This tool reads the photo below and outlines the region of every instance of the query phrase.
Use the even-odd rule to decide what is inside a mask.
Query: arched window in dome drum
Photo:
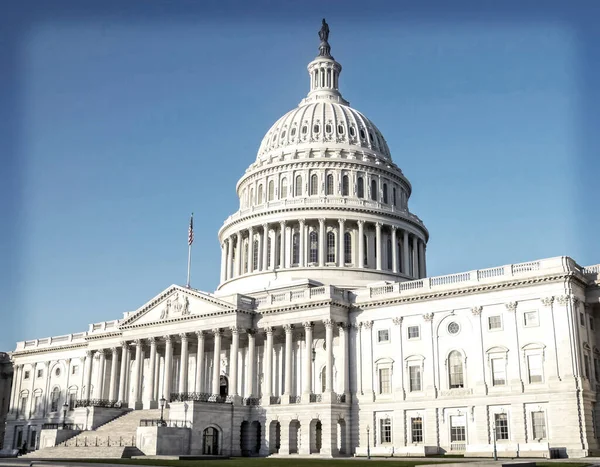
[[[325,127],[326,134],[327,133],[329,134],[332,133],[332,128],[331,124],[327,124]]]
[[[275,190],[274,186],[274,182],[272,179],[268,184],[268,201],[273,201],[274,199],[274,194]]]
[[[388,202],[388,187],[386,183],[384,183],[383,186],[383,203],[387,204]]]
[[[336,250],[335,233],[331,231],[327,233],[327,262],[330,263],[334,263],[336,260]]]
[[[263,187],[261,183],[258,188],[258,195],[257,204],[262,204],[263,202]]]
[[[366,233],[364,236],[363,234],[363,253],[364,251],[363,258],[363,262],[365,267],[369,266],[368,265],[368,241]]]
[[[348,175],[344,175],[342,178],[342,196],[349,196],[349,179]]]
[[[318,261],[318,235],[316,231],[312,231],[309,235],[309,262],[312,263],[317,263]]]
[[[345,134],[344,133],[344,126],[341,124],[339,124],[337,128],[338,133],[341,135]]]
[[[319,124],[315,124],[313,127],[313,133],[318,134],[319,134],[320,130],[320,126]]]
[[[293,127],[290,132],[291,136],[294,137],[296,133],[296,129],[297,128]]]
[[[458,351],[455,350],[450,353],[448,357],[449,379],[449,384],[450,388],[463,388],[464,386],[463,363],[462,354]]]
[[[347,265],[348,264],[352,263],[352,252],[351,233],[347,231],[344,235],[344,261]]]
[[[249,201],[248,205],[250,206],[254,205],[254,190],[255,189],[251,188],[249,194]]]
[[[350,136],[354,137],[356,134],[356,132],[354,126],[350,126],[349,129]]]
[[[301,131],[304,136],[307,132],[307,127],[308,126],[304,125],[301,130]]]
[[[317,195],[318,193],[318,178],[317,174],[313,174],[312,176],[311,174],[310,185],[310,195]]]
[[[244,244],[244,266],[243,264],[244,273],[247,273],[248,271],[249,260],[248,255],[248,250],[249,250],[247,241],[245,241]]]
[[[328,174],[327,177],[326,190],[326,194],[329,195],[333,195],[334,193],[334,178],[332,174]]]
[[[302,177],[301,175],[297,175],[295,179],[295,196],[302,196]]]
[[[299,234],[300,233],[296,232],[293,234],[292,241],[292,262],[293,266],[297,266],[299,263],[299,247],[300,243],[299,238]]]
[[[392,243],[391,238],[388,237],[387,242],[387,249],[386,253],[387,261],[387,268],[388,270],[392,270],[392,258],[393,260],[392,251]]]
[[[364,129],[360,129],[360,136],[362,140],[364,140],[366,136]]]
[[[272,258],[271,254],[272,240],[270,236],[268,236],[267,241],[267,268],[271,268],[272,266]]]
[[[396,187],[393,187],[393,189],[392,202],[394,207],[397,206],[397,194]]]
[[[258,240],[254,240],[253,243],[253,253],[252,264],[252,268],[251,272],[256,270],[258,269],[259,253],[259,244]]]
[[[281,181],[280,199],[284,199],[287,198],[287,179],[285,178],[284,177]]]
[[[363,197],[364,199],[364,181],[363,177],[358,177],[357,182],[357,197],[362,199]]]
[[[376,201],[377,201],[377,183],[375,179],[372,179],[371,182],[371,200]]]
[[[277,234],[276,240],[275,257],[275,264],[276,268],[281,266],[281,262],[282,260],[280,252],[281,252],[281,234]]]

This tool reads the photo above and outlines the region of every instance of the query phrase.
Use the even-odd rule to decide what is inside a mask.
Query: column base
[[[142,407],[144,410],[153,409],[157,409],[158,407],[158,402],[156,401],[145,401],[142,403]]]
[[[241,405],[242,403],[243,398],[241,396],[237,395],[232,395],[231,397],[230,395],[233,405]]]
[[[142,410],[144,407],[142,402],[136,402],[132,404],[131,408],[135,410]]]
[[[325,403],[331,404],[336,402],[336,394],[331,391],[326,392],[322,393],[322,402]]]

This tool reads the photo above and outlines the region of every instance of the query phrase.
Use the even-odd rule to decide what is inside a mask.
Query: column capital
[[[223,330],[220,328],[216,328],[212,329],[213,336],[221,336],[223,334]]]
[[[237,326],[234,326],[230,327],[230,332],[233,334],[239,334],[239,333],[241,329]]]
[[[403,321],[403,317],[394,317],[392,320],[393,324],[397,326],[401,326]]]
[[[302,324],[303,326],[306,330],[314,328],[313,327],[313,323],[311,322],[305,322]]]
[[[298,219],[299,224],[301,227],[305,225],[306,219],[302,218],[300,219]]]
[[[262,328],[263,332],[268,335],[272,335],[274,330],[275,329],[271,326],[267,326]]]
[[[288,221],[285,220],[283,220],[279,222],[280,224],[281,229],[284,229],[286,225],[286,223]]]
[[[381,229],[383,225],[383,223],[381,222],[377,222],[376,223],[375,222],[376,228]]]
[[[262,224],[262,226],[264,233],[268,233],[269,223],[266,223]]]
[[[427,322],[431,322],[433,320],[434,316],[434,314],[432,313],[427,313],[423,315],[423,319]]]
[[[547,307],[551,306],[554,301],[555,297],[551,296],[547,297],[545,297],[541,298],[541,303],[542,301],[543,306]],[[566,297],[564,296],[559,296],[557,302],[561,305],[565,305],[566,303]]]
[[[172,342],[172,336],[170,335],[165,335],[164,334],[163,339],[165,342],[165,343],[169,343]]]
[[[140,339],[136,339],[133,341],[133,345],[136,347],[141,346],[142,342],[142,340]]]
[[[87,358],[91,358],[93,355],[93,351],[91,350],[86,350],[85,353]],[[48,363],[50,362],[45,362]]]
[[[344,322],[338,322],[337,325],[339,332],[344,332],[349,329],[350,325],[348,323]]]
[[[330,319],[327,319],[323,320],[323,323],[326,328],[333,328],[334,322],[334,321]]]
[[[247,330],[246,328],[246,333],[250,336],[255,336],[255,335],[257,331],[256,329],[252,328],[248,328]]]
[[[182,342],[185,341],[187,342],[188,338],[188,337],[187,333],[180,333],[179,336]]]
[[[203,340],[205,336],[205,335],[204,331],[200,330],[199,331],[195,331],[195,333],[197,337],[198,340]]]
[[[471,311],[474,316],[478,316],[481,315],[482,310],[482,306],[476,306],[471,308]]]
[[[338,223],[342,225],[345,223],[345,219],[344,218],[340,218],[339,220],[338,218]]]
[[[511,302],[509,302],[505,304],[507,311],[513,312],[516,311],[516,310],[518,303],[515,301]]]
[[[151,338],[150,336],[147,340],[151,347],[152,346],[156,346],[156,339],[153,335]]]
[[[364,226],[365,222],[364,220],[358,220],[357,223],[360,226]]]
[[[373,325],[373,321],[363,321],[359,323],[359,326],[363,327],[367,329],[371,329]]]
[[[293,324],[286,324],[282,326],[286,334],[291,334],[293,332],[294,326]]]
[[[128,342],[126,341],[122,341],[119,343],[121,347],[128,347]]]
[[[112,347],[111,348],[111,352],[113,356],[117,355],[118,349],[118,347],[114,346]]]
[[[326,218],[319,218],[318,221],[320,225],[324,224],[326,222]]]

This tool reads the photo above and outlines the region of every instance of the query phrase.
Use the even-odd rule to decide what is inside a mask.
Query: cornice
[[[462,295],[467,295],[494,290],[500,290],[512,288],[547,282],[554,282],[571,278],[574,273],[563,274],[509,281],[495,284],[488,284],[465,288],[459,288],[450,290],[411,296],[408,297],[400,295],[386,299],[377,299],[355,305],[352,307],[359,310],[382,306],[387,306],[396,304],[426,301]]]
[[[319,308],[325,306],[338,306],[344,308],[349,309],[353,306],[351,304],[336,300],[323,300],[313,302],[299,303],[291,304],[287,306],[281,306],[257,310],[257,314],[266,315],[277,314],[285,312],[309,309]]]
[[[89,335],[84,338],[84,340],[89,341],[99,340],[101,339],[119,336],[123,335],[122,334],[122,332],[118,331],[117,332],[101,333],[103,334],[93,335]]]
[[[223,310],[216,312],[205,314],[193,314],[155,321],[136,324],[135,323],[121,326],[122,330],[137,329],[147,327],[183,322],[188,321],[194,321],[205,318],[235,314],[253,315],[257,314],[254,310],[250,311],[241,309],[233,309],[229,310]]]
[[[22,350],[13,352],[13,356],[17,357],[19,356],[23,356],[42,353],[69,350],[81,348],[85,348],[88,346],[87,342],[83,343],[80,343],[54,347],[49,347],[37,348],[29,350]]]

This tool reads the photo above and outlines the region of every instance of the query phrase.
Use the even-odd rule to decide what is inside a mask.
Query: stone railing
[[[261,404],[261,399],[258,397],[244,397],[242,401],[242,405],[247,406],[260,406]]]
[[[399,215],[423,226],[421,219],[407,210],[392,204],[386,204],[371,200],[348,197],[330,196],[314,196],[306,197],[302,197],[271,201],[259,205],[242,208],[227,218],[224,225],[249,215],[262,213],[282,208],[290,208],[320,206],[334,207],[338,206],[343,207],[356,207],[373,210],[381,211],[387,213]]]
[[[301,396],[297,395],[292,396],[291,394],[289,397],[289,404],[300,404],[301,402]]]
[[[83,407],[93,407],[114,408],[121,408],[121,403],[116,400],[94,399],[87,399],[85,400],[76,400],[74,404],[74,408]]]
[[[297,302],[317,301],[330,299],[335,300],[349,301],[350,297],[347,291],[338,289],[333,286],[322,286],[318,287],[308,287],[304,289],[276,293],[255,299],[256,308],[259,309],[272,306],[280,306],[287,303],[291,304]]]
[[[127,447],[136,446],[136,435],[128,436],[112,436],[78,436],[69,439],[59,444],[58,446],[71,447]]]
[[[69,423],[46,423],[42,425],[42,430],[49,429],[56,429],[75,430],[82,431],[83,429],[83,425],[81,424]]]
[[[464,286],[486,283],[507,279],[571,271],[579,271],[587,275],[596,274],[600,271],[600,265],[587,267],[582,270],[572,261],[566,261],[564,256],[536,261],[514,264],[441,276],[432,277],[411,281],[391,283],[368,288],[368,298],[377,298],[390,295],[423,293],[436,290],[453,288],[457,284]]]
[[[233,403],[233,396],[223,396],[215,394],[210,393],[192,392],[187,392],[185,393],[171,393],[170,398],[170,402],[185,402],[189,401],[200,402],[225,403]]]
[[[312,403],[318,403],[322,402],[322,395],[320,394],[310,394],[309,402]]]
[[[150,419],[141,419],[139,426],[144,427],[161,426],[165,427],[188,428],[192,428],[193,426],[192,422],[188,420],[189,421],[183,420],[172,420]]]
[[[281,404],[281,397],[279,396],[270,396],[270,398],[269,403],[272,405],[277,405]]]
[[[346,403],[347,399],[346,394],[336,394],[336,403]]]

